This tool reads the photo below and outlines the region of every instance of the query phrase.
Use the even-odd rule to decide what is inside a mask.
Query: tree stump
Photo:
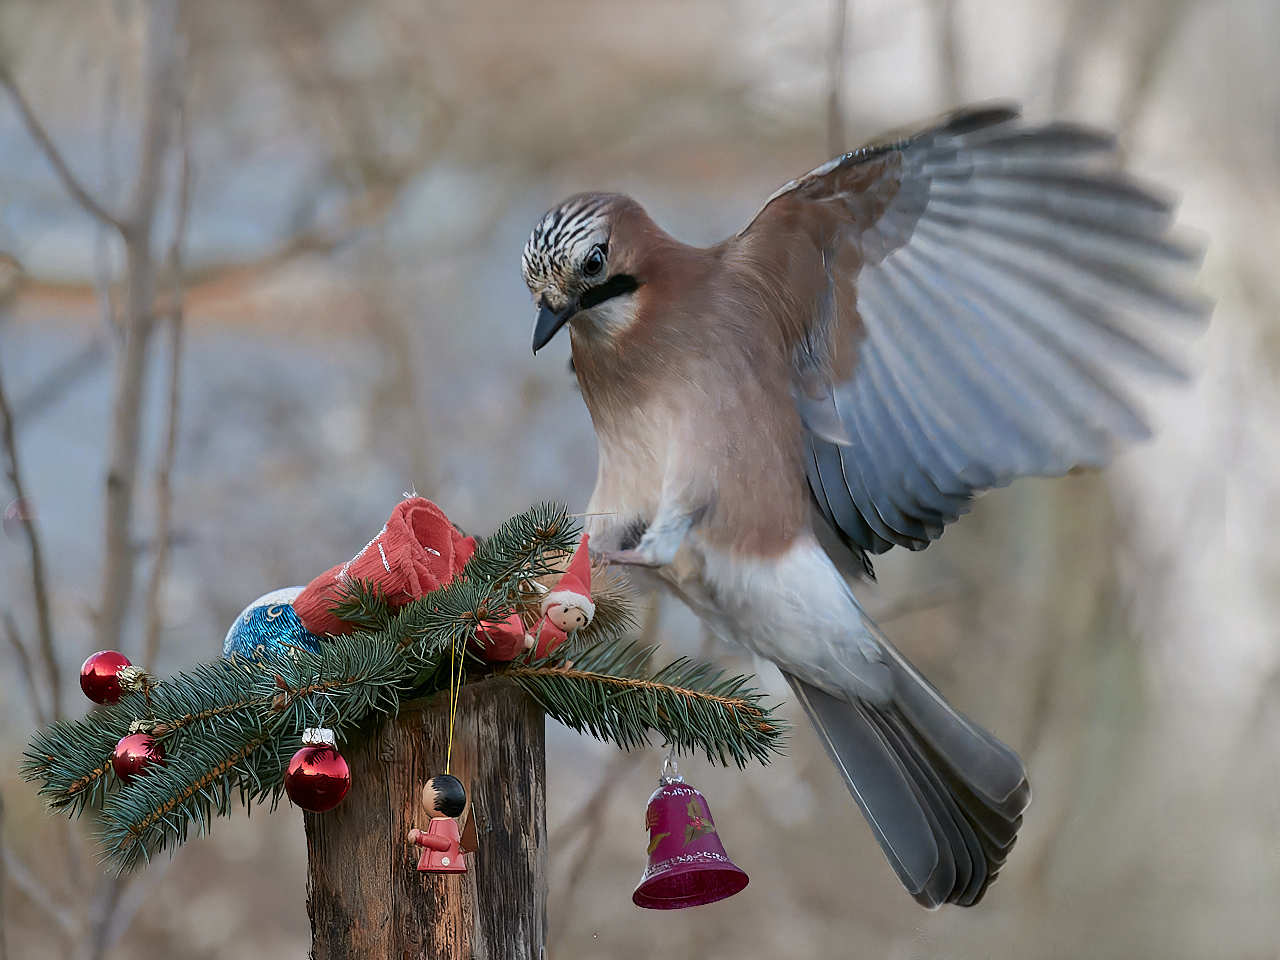
[[[343,751],[352,771],[352,786],[346,799],[331,812],[305,815],[309,862],[308,903],[315,960],[417,960],[542,960],[546,929],[545,716],[532,699],[510,680],[492,679],[463,686],[458,700],[451,771],[466,786],[469,806],[463,841],[473,826],[478,850],[465,856],[467,873],[458,875],[418,873],[416,866],[421,849],[407,841],[408,830],[428,826],[418,798],[425,779],[444,772],[449,723],[447,692],[417,705],[404,705],[398,718],[385,722],[366,742],[348,745]]]

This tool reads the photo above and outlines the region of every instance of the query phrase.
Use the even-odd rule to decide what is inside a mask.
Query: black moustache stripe
[[[586,310],[615,297],[624,294],[633,292],[638,289],[639,283],[634,277],[624,274],[619,274],[602,283],[585,291],[579,298],[579,309]]]

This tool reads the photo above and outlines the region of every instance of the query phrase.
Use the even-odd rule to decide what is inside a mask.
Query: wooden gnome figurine
[[[445,873],[465,873],[466,869],[460,846],[460,832],[456,818],[463,813],[466,805],[466,796],[463,786],[457,778],[447,774],[434,777],[423,785],[421,804],[431,818],[426,832],[411,828],[407,840],[424,848],[417,867],[420,872]]]
[[[588,625],[594,616],[595,605],[591,597],[591,575],[588,551],[588,535],[584,534],[566,570],[554,588],[543,596],[540,603],[542,615],[534,629],[535,657],[540,658],[548,656],[567,640],[569,634]]]

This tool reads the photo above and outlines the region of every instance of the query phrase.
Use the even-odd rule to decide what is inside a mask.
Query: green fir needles
[[[720,670],[682,658],[651,674],[646,668],[656,649],[619,641],[599,643],[561,665],[514,665],[503,671],[531,694],[547,714],[569,727],[626,748],[649,745],[649,731],[654,731],[681,753],[701,749],[709,759],[727,766],[731,758],[740,768],[753,758],[765,764],[777,750],[786,725],[761,703],[762,697],[747,685],[748,677],[725,678]]]
[[[277,804],[283,794],[283,774],[306,726],[334,728],[339,740],[398,711],[402,701],[430,696],[447,687],[450,649],[463,649],[478,623],[536,607],[538,593],[529,581],[556,576],[577,544],[578,532],[563,507],[543,504],[514,517],[481,543],[458,579],[395,612],[371,584],[355,584],[334,610],[357,629],[352,635],[329,638],[316,653],[300,648],[250,661],[234,656],[167,679],[144,694],[132,694],[77,721],[62,721],[35,735],[24,757],[23,778],[41,782],[40,794],[51,808],[74,816],[96,811],[104,859],[119,870],[131,869],[157,852],[209,829],[213,817],[229,815],[233,802]],[[614,577],[602,571],[593,575],[595,619],[554,656],[540,662],[519,660],[496,671],[513,679],[559,722],[627,749],[648,743],[653,732],[681,752],[699,750],[720,763],[766,762],[779,749],[785,728],[746,681],[683,659],[650,673],[653,650],[628,641],[634,625],[629,595]],[[162,742],[166,761],[123,785],[111,770],[111,752],[137,721],[143,721]],[[494,674],[495,668],[468,651],[464,655],[468,683]]]

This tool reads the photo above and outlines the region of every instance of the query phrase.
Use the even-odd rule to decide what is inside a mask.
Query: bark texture
[[[447,695],[440,695],[386,723],[364,743],[343,748],[354,778],[347,798],[330,813],[305,815],[309,855],[308,910],[312,925],[314,960],[408,960],[415,957],[437,960],[541,960],[546,936],[545,716],[532,700],[510,681],[495,679],[463,687],[458,704],[451,771],[466,786],[477,851],[466,855],[466,875],[422,874],[415,869],[421,850],[406,840],[410,828],[426,829],[428,818],[419,805],[422,783],[444,771],[449,722]],[[464,844],[472,829],[464,822]]]

